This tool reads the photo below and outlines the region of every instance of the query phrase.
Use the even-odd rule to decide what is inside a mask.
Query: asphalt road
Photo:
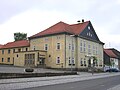
[[[69,83],[56,85],[44,86],[31,88],[25,89],[21,89],[24,90],[106,90],[115,86],[119,84],[120,84],[120,76],[111,76],[113,77],[109,77],[97,79],[88,80],[76,82]]]

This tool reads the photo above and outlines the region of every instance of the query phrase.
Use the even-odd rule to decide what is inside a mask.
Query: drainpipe
[[[65,35],[65,70],[66,68],[66,33]]]

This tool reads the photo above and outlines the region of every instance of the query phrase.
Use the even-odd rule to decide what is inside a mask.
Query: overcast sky
[[[86,21],[90,20],[97,34],[101,41],[105,43],[105,47],[107,48],[112,47],[110,48],[115,48],[119,50],[120,50],[120,4],[120,0],[0,0],[0,44],[4,44],[8,42],[14,41],[14,36],[13,36],[15,32],[20,32],[27,33],[28,35],[28,37],[37,33],[43,30],[60,21],[62,21],[69,24],[73,24],[77,23],[78,20],[82,20],[83,19]]]

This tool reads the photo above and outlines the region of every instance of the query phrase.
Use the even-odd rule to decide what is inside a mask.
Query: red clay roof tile
[[[78,35],[84,30],[87,25],[88,25],[89,21],[87,21],[83,23],[74,24],[69,26],[73,29],[73,30],[76,36],[77,35]]]
[[[108,49],[104,49],[104,52],[109,56],[113,58],[117,58],[117,57],[112,50]]]
[[[22,40],[18,41],[10,42],[2,46],[1,48],[10,48],[21,47],[25,47],[30,45],[28,40]]]
[[[61,32],[66,32],[71,34],[78,35],[84,30],[87,25],[88,25],[89,21],[85,22],[77,24],[70,25],[63,22],[60,22],[52,26],[47,29],[36,34],[28,38],[32,38],[46,35],[54,34],[63,33]]]
[[[0,44],[0,48],[2,48],[2,46],[4,45]]]

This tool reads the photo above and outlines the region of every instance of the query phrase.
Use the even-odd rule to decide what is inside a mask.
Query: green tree
[[[24,33],[16,32],[18,33],[14,33],[14,39],[15,41],[22,40],[26,40],[27,39],[27,35],[28,34]]]

